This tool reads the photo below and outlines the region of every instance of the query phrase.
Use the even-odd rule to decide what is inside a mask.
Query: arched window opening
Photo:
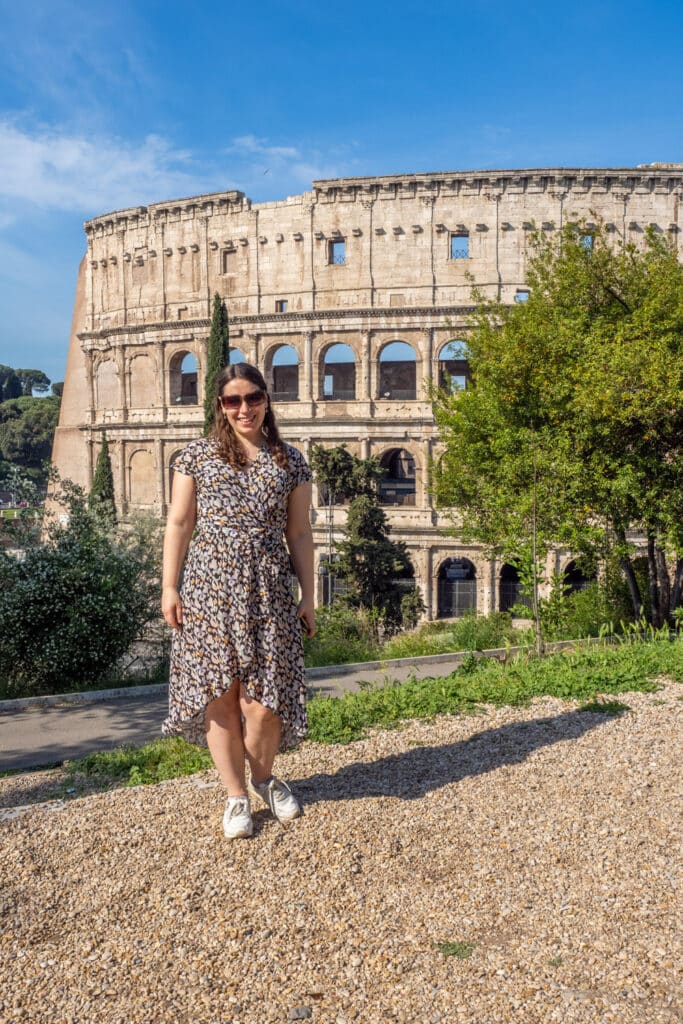
[[[439,387],[451,393],[463,390],[471,383],[471,377],[468,356],[467,343],[461,339],[453,339],[445,344],[440,351],[438,367]]]
[[[180,352],[175,355],[171,361],[169,374],[170,390],[170,401],[172,405],[198,405],[198,365],[195,356],[188,352]]]
[[[387,471],[379,484],[379,494],[380,502],[385,505],[416,506],[416,474],[414,458],[410,452],[404,449],[394,448],[382,455],[381,465]]]
[[[330,346],[325,353],[323,364],[322,397],[326,400],[354,400],[356,376],[355,357],[352,349],[347,344],[338,343]]]
[[[476,610],[477,597],[476,592],[476,569],[472,562],[465,558],[448,558],[441,566],[438,573],[437,590],[438,597],[437,610],[437,617],[442,618],[460,617],[471,610]]]
[[[416,400],[416,354],[412,347],[404,342],[396,341],[388,344],[382,349],[379,359],[379,398],[398,400]]]
[[[247,361],[242,351],[237,348],[230,347],[228,361],[230,365],[234,365],[238,363],[246,363]]]
[[[532,607],[532,600],[530,596],[523,592],[518,570],[516,566],[505,563],[501,569],[499,583],[499,611],[509,611],[514,605],[521,605],[530,608]]]
[[[566,593],[573,593],[582,590],[586,588],[595,581],[595,575],[587,575],[580,569],[575,561],[570,561],[566,567],[563,574],[563,579]]]
[[[270,392],[274,400],[283,401],[297,401],[299,397],[299,359],[297,351],[291,346],[286,344],[278,347],[269,356],[266,374]]]

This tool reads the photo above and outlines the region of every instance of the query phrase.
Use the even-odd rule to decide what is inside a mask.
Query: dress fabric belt
[[[255,660],[257,636],[260,623],[269,620],[271,609],[265,606],[270,602],[272,589],[281,581],[288,559],[282,531],[254,525],[237,525],[206,520],[200,533],[222,534],[239,552],[234,565],[237,575],[237,581],[233,575],[231,591],[226,596],[226,630],[233,643],[241,671],[247,671]]]

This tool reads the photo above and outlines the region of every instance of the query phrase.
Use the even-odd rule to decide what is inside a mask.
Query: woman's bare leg
[[[244,721],[243,744],[250,767],[252,782],[261,783],[270,777],[275,756],[279,747],[281,731],[281,721],[280,717],[250,697],[242,686],[240,704]]]
[[[215,766],[229,796],[246,796],[245,767],[245,747],[243,738],[240,702],[240,684],[234,680],[230,690],[207,705],[205,716],[207,743]]]

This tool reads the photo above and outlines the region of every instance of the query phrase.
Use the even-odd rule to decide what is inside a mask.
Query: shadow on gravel
[[[512,723],[477,733],[467,740],[441,746],[422,746],[370,762],[358,762],[342,768],[334,774],[319,774],[296,780],[290,780],[306,805],[327,800],[345,800],[379,796],[392,796],[408,800],[421,798],[428,792],[467,777],[486,773],[507,765],[519,764],[537,750],[555,743],[578,738],[609,720],[613,716],[597,713],[571,711],[557,716]]]

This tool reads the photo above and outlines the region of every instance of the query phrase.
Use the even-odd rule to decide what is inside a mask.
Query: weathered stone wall
[[[477,606],[484,611],[497,606],[499,566],[488,564],[478,552],[442,535],[447,520],[431,506],[427,467],[439,444],[424,386],[439,375],[439,355],[446,342],[466,336],[472,281],[487,294],[511,303],[524,287],[527,241],[533,225],[551,233],[573,220],[603,221],[614,238],[639,241],[650,224],[680,242],[683,166],[655,165],[636,169],[566,169],[407,175],[313,182],[312,191],[280,202],[254,204],[239,191],[213,194],[116,212],[86,223],[87,255],[80,272],[60,423],[53,456],[61,473],[88,487],[104,430],[111,445],[118,502],[124,515],[136,506],[164,513],[170,499],[171,462],[175,454],[201,430],[204,362],[213,293],[225,297],[231,322],[231,342],[273,382],[278,350],[291,345],[298,358],[298,397],[275,402],[285,437],[308,454],[313,443],[346,444],[355,454],[386,456],[399,447],[414,456],[416,482],[414,504],[388,508],[394,534],[408,542],[431,616],[437,615],[437,577],[446,558],[467,557],[476,567]],[[352,349],[355,365],[355,396],[330,394],[330,346],[340,343]],[[415,353],[414,398],[406,386],[411,369],[404,364],[387,392],[381,357],[387,344],[398,341],[409,344]],[[189,378],[181,376],[181,360],[190,352],[198,363],[196,400],[186,394]],[[314,523],[318,552],[326,550],[326,518],[316,493]],[[343,510],[335,511],[335,524],[344,522]],[[466,235],[467,257],[458,258]],[[344,262],[335,261],[343,244]]]

